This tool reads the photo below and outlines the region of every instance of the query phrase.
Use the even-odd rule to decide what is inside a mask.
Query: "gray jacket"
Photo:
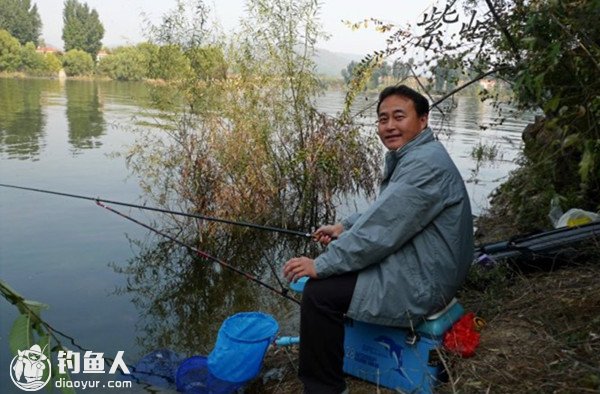
[[[461,176],[442,144],[435,140],[432,130],[428,127],[402,148],[386,153],[384,175],[379,196],[365,212],[354,215],[342,222],[346,230],[315,260],[315,267],[319,278],[360,270],[348,314],[353,319],[382,325],[407,326],[419,323],[423,317],[441,309],[452,299],[465,278],[473,258],[473,224],[469,199]]]

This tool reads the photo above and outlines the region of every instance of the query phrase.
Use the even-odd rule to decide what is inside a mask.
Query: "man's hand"
[[[332,225],[326,225],[322,226],[314,232],[313,237],[315,241],[320,243],[323,245],[327,245],[333,240],[339,237],[344,230],[344,226],[340,223]]]
[[[283,275],[289,282],[296,281],[303,276],[307,276],[311,278],[317,278],[317,276],[314,265],[314,260],[303,256],[301,257],[291,259],[284,264],[283,271]]]

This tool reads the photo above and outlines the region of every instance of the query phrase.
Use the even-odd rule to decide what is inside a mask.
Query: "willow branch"
[[[507,28],[501,23],[500,18],[493,5],[491,0],[485,0],[485,1],[493,16],[495,21],[499,28],[506,38],[509,44],[515,55],[516,60],[519,62],[522,60],[519,54],[518,49],[515,42],[513,38],[510,34]]]
[[[416,74],[412,66],[413,65],[409,65],[410,70],[414,78],[417,82],[419,85],[427,95],[432,102],[433,100],[433,98],[429,93]],[[446,116],[444,112],[441,108],[435,107],[442,115],[444,117]],[[431,108],[434,108],[432,105]]]

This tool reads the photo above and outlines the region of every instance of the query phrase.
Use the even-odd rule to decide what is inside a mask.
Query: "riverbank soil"
[[[450,358],[452,381],[441,387],[440,392],[482,393],[573,393],[600,392],[600,279],[600,258],[595,258],[591,258],[588,263],[570,265],[554,271],[523,274],[506,267],[496,269],[504,271],[503,279],[481,291],[467,290],[461,294],[461,301],[468,310],[473,310],[488,322],[481,334],[481,343],[474,357],[468,359]]]

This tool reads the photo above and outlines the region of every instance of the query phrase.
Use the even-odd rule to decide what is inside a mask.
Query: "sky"
[[[414,24],[429,2],[422,2],[402,0],[321,0],[321,8],[320,17],[323,28],[330,36],[329,40],[318,43],[317,47],[336,52],[350,53],[363,55],[385,47],[385,34],[378,33],[371,29],[367,30],[352,31],[342,23],[342,20],[357,22],[371,17],[402,25],[409,23]],[[147,15],[153,23],[157,23],[164,13],[174,8],[176,0],[80,0],[81,3],[87,3],[89,7],[96,10],[105,29],[103,44],[108,47],[133,44],[144,41],[142,13]],[[64,0],[33,0],[32,3],[36,4],[43,24],[42,37],[47,44],[62,49],[62,14]],[[228,32],[235,28],[245,9],[245,0],[208,0],[204,2],[212,9],[212,14]]]

